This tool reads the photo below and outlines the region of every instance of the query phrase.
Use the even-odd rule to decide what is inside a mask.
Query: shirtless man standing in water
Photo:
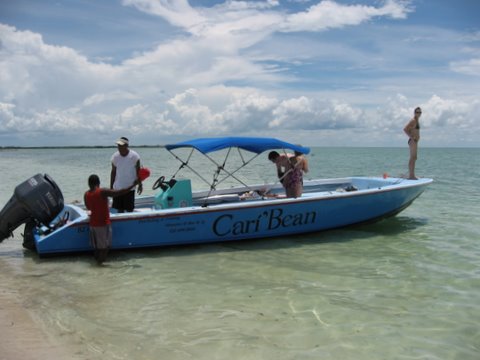
[[[417,180],[415,173],[415,165],[417,158],[418,143],[420,139],[420,128],[419,119],[422,113],[421,107],[417,107],[414,112],[414,116],[405,127],[404,131],[409,138],[408,143],[410,151],[409,168],[409,179],[413,180]]]

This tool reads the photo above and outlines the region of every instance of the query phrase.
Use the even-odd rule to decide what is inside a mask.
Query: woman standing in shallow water
[[[417,158],[418,143],[420,139],[420,128],[419,119],[422,113],[421,107],[417,107],[414,112],[414,116],[405,127],[404,131],[409,138],[408,143],[410,151],[409,168],[409,179],[416,180],[415,171],[415,165]]]

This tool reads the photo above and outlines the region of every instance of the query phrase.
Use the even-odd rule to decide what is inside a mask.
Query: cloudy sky
[[[406,146],[406,138],[402,130],[417,105],[422,107],[422,146],[480,146],[480,0],[276,0],[258,1],[182,0],[0,0],[0,146],[87,145],[111,145],[118,136],[130,137],[132,144],[162,144],[190,138],[228,135],[271,136],[296,143],[317,146]]]

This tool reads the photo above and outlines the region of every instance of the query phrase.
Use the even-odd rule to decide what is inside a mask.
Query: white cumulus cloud
[[[370,6],[341,3],[329,0],[318,1],[303,10],[285,10],[278,1],[227,1],[210,7],[192,6],[187,0],[124,0],[122,4],[153,16],[171,25],[176,31],[162,37],[146,51],[136,53],[113,63],[95,61],[84,55],[80,49],[51,45],[38,33],[0,23],[0,140],[13,142],[44,134],[45,144],[51,133],[62,134],[66,144],[72,145],[69,136],[80,144],[94,144],[117,135],[131,133],[139,139],[166,139],[170,136],[207,136],[241,134],[279,136],[286,134],[310,139],[329,134],[324,139],[327,145],[333,131],[342,130],[342,137],[368,144],[371,138],[380,139],[386,134],[402,134],[398,129],[409,119],[414,105],[425,106],[425,125],[437,130],[449,127],[477,129],[479,102],[471,98],[460,101],[454,94],[450,96],[420,89],[426,92],[421,104],[413,104],[412,94],[389,98],[393,92],[409,93],[404,89],[419,87],[412,79],[416,80],[417,74],[404,80],[386,78],[375,90],[375,94],[368,92],[374,87],[369,80],[347,89],[342,88],[329,70],[342,60],[345,64],[342,71],[354,73],[358,67],[365,70],[383,66],[382,71],[400,63],[384,61],[389,52],[398,51],[393,59],[401,61],[412,45],[405,41],[385,45],[387,41],[375,43],[379,49],[375,56],[347,43],[339,44],[311,37],[296,37],[296,33],[324,33],[331,29],[343,29],[369,23],[378,18],[404,20],[413,9],[410,1],[392,0],[372,2]],[[467,54],[473,59],[450,61],[452,72],[478,76],[480,64],[474,51]],[[299,75],[304,64],[314,67],[317,83]],[[430,60],[432,51],[422,45],[422,51],[416,49],[414,53]],[[357,100],[362,88],[362,97],[376,97],[365,101],[367,107]],[[477,33],[467,41],[476,41]],[[436,58],[444,49],[437,49]]]

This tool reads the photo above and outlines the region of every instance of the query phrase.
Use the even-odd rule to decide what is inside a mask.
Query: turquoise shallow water
[[[478,182],[480,175],[480,149],[421,149],[417,166],[419,176],[431,177],[436,180],[414,204],[396,217],[371,225],[287,238],[113,253],[105,266],[98,267],[89,255],[42,259],[22,249],[19,228],[13,237],[0,244],[0,279],[2,286],[22,297],[23,304],[49,333],[84,359],[226,359],[480,359],[480,353],[480,212]],[[16,185],[37,172],[47,172],[56,180],[68,201],[81,199],[88,175],[94,171],[108,184],[110,149],[0,150],[1,183],[0,192],[1,207],[10,198]],[[386,172],[395,176],[406,172],[408,149],[386,148],[314,148],[310,157],[311,177],[336,177],[352,175],[380,175]],[[151,184],[160,174],[171,175],[176,165],[163,149],[137,149],[145,164],[152,168],[152,178],[146,182],[146,193],[152,193]],[[245,176],[259,183],[273,179],[274,169],[259,160]],[[205,188],[200,182],[193,185]]]

